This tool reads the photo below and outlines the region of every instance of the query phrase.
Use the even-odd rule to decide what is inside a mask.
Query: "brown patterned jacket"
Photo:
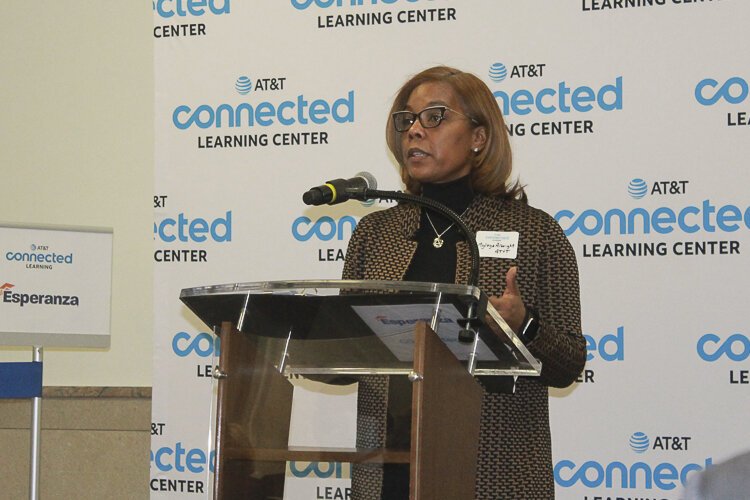
[[[518,285],[525,303],[538,312],[541,325],[536,338],[526,346],[542,363],[542,376],[537,378],[519,378],[514,395],[484,392],[476,490],[476,499],[500,500],[548,500],[554,498],[547,386],[565,387],[574,382],[584,367],[586,352],[581,330],[578,273],[575,253],[557,222],[547,214],[522,202],[481,195],[477,195],[462,218],[472,231],[516,231],[520,234],[517,259],[481,258],[479,287],[490,296],[502,294],[508,269],[518,265]],[[402,280],[416,249],[415,235],[419,227],[420,209],[413,205],[402,204],[389,209],[369,214],[361,219],[349,243],[343,274],[343,279],[386,280]],[[457,249],[456,283],[467,283],[470,270],[470,254],[466,242],[459,242]],[[382,446],[383,435],[367,435],[364,429],[358,429],[359,446]],[[360,384],[360,413],[366,404],[376,404],[367,392],[366,385]],[[371,414],[374,409],[363,409]]]

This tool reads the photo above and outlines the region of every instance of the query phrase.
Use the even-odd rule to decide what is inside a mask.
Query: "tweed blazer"
[[[472,231],[515,231],[520,234],[516,259],[480,258],[479,287],[490,296],[503,294],[507,269],[518,266],[517,282],[525,304],[538,312],[540,323],[538,334],[527,346],[530,352],[542,362],[541,377],[520,377],[513,394],[499,394],[484,391],[475,498],[491,500],[548,500],[554,497],[548,403],[548,386],[565,387],[574,382],[584,367],[586,352],[580,322],[580,299],[577,264],[574,251],[557,222],[547,214],[522,202],[477,194],[462,218]],[[420,208],[413,205],[403,204],[361,218],[349,242],[343,274],[343,279],[365,279],[402,280],[418,247],[415,238],[420,222]],[[358,446],[383,446],[384,423],[373,425],[382,411],[384,389],[361,382],[359,399]],[[470,253],[466,242],[458,242],[455,283],[467,283],[470,272]]]

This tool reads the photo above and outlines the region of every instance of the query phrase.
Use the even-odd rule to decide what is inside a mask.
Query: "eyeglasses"
[[[477,120],[467,115],[446,106],[433,106],[424,109],[417,113],[406,111],[400,111],[392,113],[393,123],[397,132],[404,132],[409,130],[418,118],[422,128],[433,128],[438,127],[445,118],[446,111],[450,111],[471,120],[476,125],[480,125]]]

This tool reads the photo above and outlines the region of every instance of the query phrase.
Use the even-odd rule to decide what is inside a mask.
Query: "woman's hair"
[[[386,140],[389,148],[399,164],[401,176],[408,192],[418,195],[421,191],[421,184],[409,176],[402,154],[401,132],[397,132],[393,126],[391,113],[404,110],[411,94],[417,87],[425,83],[444,83],[451,87],[465,113],[486,129],[487,140],[483,148],[474,156],[471,174],[471,185],[475,192],[511,198],[527,199],[522,186],[517,182],[508,185],[512,169],[512,156],[507,128],[494,96],[484,82],[474,75],[447,66],[437,66],[425,70],[415,75],[404,84],[398,92],[391,108],[386,129]]]

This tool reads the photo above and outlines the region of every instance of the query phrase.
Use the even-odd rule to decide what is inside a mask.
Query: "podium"
[[[214,499],[282,499],[286,461],[317,461],[362,464],[410,464],[410,499],[473,499],[482,389],[474,376],[539,376],[541,366],[476,287],[462,285],[408,282],[327,280],[313,281],[241,283],[182,289],[180,300],[221,338],[220,358],[212,374],[217,381]],[[409,447],[362,449],[301,448],[288,446],[293,387],[289,378],[306,377],[335,382],[368,375],[408,377],[412,386],[411,437]],[[460,342],[459,335],[469,311],[475,311],[473,342]]]

